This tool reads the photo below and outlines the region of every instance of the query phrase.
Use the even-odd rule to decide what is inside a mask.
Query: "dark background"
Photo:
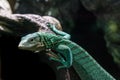
[[[104,38],[104,31],[102,27],[98,27],[97,24],[97,16],[92,12],[86,9],[82,3],[78,0],[76,0],[72,2],[72,0],[68,1],[70,0],[63,1],[65,0],[57,0],[59,1],[52,0],[54,1],[49,0],[49,2],[45,2],[44,0],[39,1],[39,3],[38,3],[33,0],[21,0],[17,3],[21,4],[17,7],[18,8],[12,11],[15,13],[32,13],[42,15],[47,15],[47,11],[52,10],[53,10],[53,12],[52,16],[55,17],[60,20],[61,23],[64,31],[69,33],[72,37],[71,40],[75,42],[87,50],[103,67],[104,68],[117,79],[120,79],[120,71],[117,65],[113,62],[113,58],[112,57],[108,52],[106,46],[106,42]],[[20,37],[15,37],[11,35],[8,35],[10,36],[3,34],[0,38],[0,46],[2,54],[1,53],[2,59],[2,76],[4,80],[18,80],[31,79],[38,80],[42,79],[47,80],[45,79],[55,80],[55,74],[54,72],[49,65],[43,62],[42,59],[44,58],[43,54],[42,56],[39,54],[33,54],[32,52],[19,50],[17,47],[18,44],[20,40]],[[43,7],[43,10],[40,8]],[[57,11],[56,9],[57,7]]]

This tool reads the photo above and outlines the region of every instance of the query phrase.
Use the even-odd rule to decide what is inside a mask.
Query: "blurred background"
[[[99,63],[105,69],[118,80],[120,79],[120,21],[119,15],[120,11],[120,1],[118,0],[67,0],[8,0],[12,10],[12,13],[17,13],[24,14],[28,13],[37,14],[42,16],[47,15],[52,16],[59,20],[61,23],[63,30],[64,31],[68,33],[72,36],[71,40],[75,42],[81,46],[89,52]],[[32,79],[39,80],[43,77],[43,79],[47,79],[56,80],[55,78],[55,74],[47,64],[41,62],[41,65],[39,65],[40,58],[41,57],[36,54],[24,54],[25,52],[18,51],[15,46],[18,42],[19,38],[8,36],[3,36],[0,40],[0,48],[2,49],[1,52],[5,53],[0,56],[2,56],[3,68],[2,67],[3,72],[2,74],[3,80],[18,79],[16,80],[27,79]],[[47,77],[40,76],[40,72],[43,68],[46,72],[41,74],[46,76]],[[20,77],[16,78],[12,76]],[[16,53],[16,52],[20,54],[16,54]],[[78,79],[74,79],[72,80],[76,80]],[[2,43],[5,42],[5,44]],[[8,53],[9,50],[10,53]],[[7,51],[6,50],[7,47]]]

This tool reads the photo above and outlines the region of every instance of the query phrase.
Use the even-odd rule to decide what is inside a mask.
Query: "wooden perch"
[[[46,25],[47,22],[49,22],[56,25],[56,27],[60,30],[62,30],[62,28],[59,21],[53,17],[49,16],[43,16],[32,14],[12,14],[12,11],[8,2],[6,1],[8,0],[0,0],[0,32],[1,36],[3,34],[11,35],[10,34],[14,35],[14,37],[26,35],[26,34],[38,31],[44,31],[48,32],[53,33]],[[70,80],[70,78],[69,71],[65,69],[58,71],[54,68],[56,68],[56,65],[58,65],[57,63],[53,63],[46,60],[45,60],[47,64],[49,64],[53,69],[56,75],[56,79],[59,80]],[[0,59],[0,70],[1,68],[1,57]],[[9,47],[6,47],[6,51],[8,48]],[[16,45],[13,45],[10,47],[14,46]],[[1,54],[5,54],[3,53],[5,52],[1,53]],[[1,76],[0,77],[1,79],[0,80],[2,80]],[[4,43],[3,41],[2,43]],[[45,51],[44,53],[46,53]],[[0,74],[1,75],[1,71]],[[1,46],[2,48],[2,45]]]
[[[32,14],[12,14],[8,16],[2,15],[0,15],[0,24],[4,26],[3,28],[6,27],[2,30],[1,28],[1,32],[2,31],[6,33],[10,33],[16,36],[22,36],[27,34],[30,33],[38,31],[44,31],[48,32],[53,33],[47,26],[46,23],[48,22],[54,24],[55,24],[58,29],[62,30],[62,28],[59,21],[58,20],[54,18],[49,16],[45,16],[43,17],[38,15]],[[70,80],[70,78],[69,71],[65,69],[58,71],[57,72],[56,66],[59,64],[55,63],[53,64],[49,64],[54,71],[56,75],[57,80]],[[50,61],[46,61],[45,59],[46,63],[50,63]],[[9,31],[7,31],[8,29],[9,29]],[[44,54],[46,53],[45,51]],[[7,30],[4,30],[6,29],[7,29]]]

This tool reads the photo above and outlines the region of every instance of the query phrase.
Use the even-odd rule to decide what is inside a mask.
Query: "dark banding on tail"
[[[68,40],[64,40],[63,43],[64,44],[68,46],[71,50],[73,55],[73,66],[78,74],[81,78],[83,80],[115,80],[107,71],[103,69],[91,55],[88,55],[90,54],[81,47],[75,43]]]

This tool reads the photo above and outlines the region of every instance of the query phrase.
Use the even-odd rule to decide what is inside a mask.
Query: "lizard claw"
[[[49,23],[46,23],[47,26],[52,29],[51,23],[47,22]]]
[[[59,66],[58,65],[57,70],[64,68],[68,68],[67,67],[63,65],[64,66]]]
[[[62,57],[61,59],[53,57],[49,57],[49,60],[51,60],[59,62],[63,64],[64,62],[65,64],[65,61]]]
[[[72,65],[70,65],[62,58],[49,57],[49,60],[53,60],[54,61],[59,62],[63,65],[57,67],[57,70],[64,68],[68,68]]]
[[[68,63],[66,62],[60,62],[64,65],[60,66],[59,67],[58,65],[57,70],[64,68],[68,68],[72,65],[68,65]]]

